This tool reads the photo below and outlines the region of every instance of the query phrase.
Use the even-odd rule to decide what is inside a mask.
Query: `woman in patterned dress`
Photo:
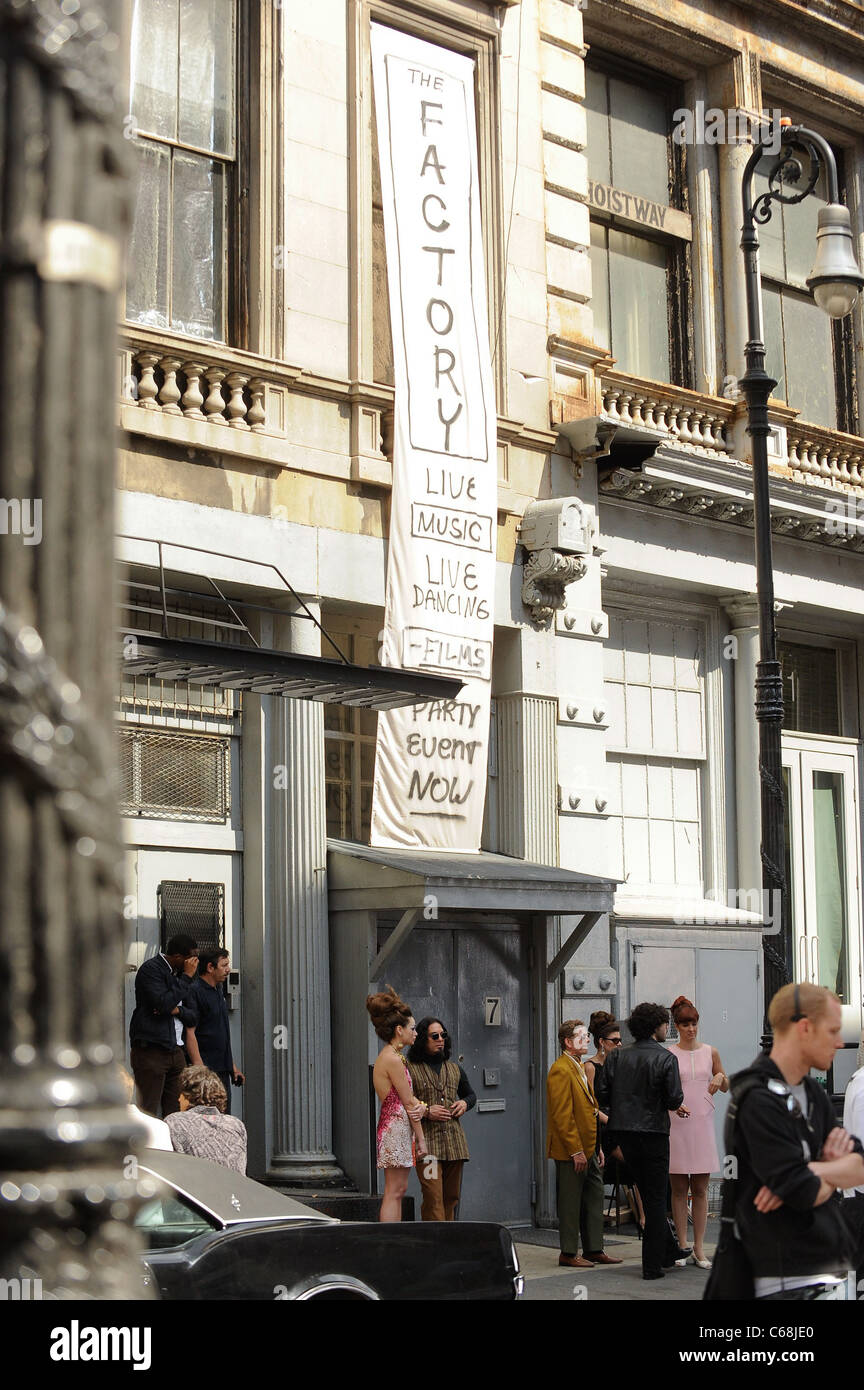
[[[423,1155],[426,1149],[420,1121],[427,1108],[414,1097],[411,1080],[401,1049],[412,1046],[416,1036],[415,1022],[410,1009],[389,987],[385,992],[367,996],[366,1006],[378,1037],[385,1043],[373,1067],[373,1082],[381,1107],[377,1131],[377,1167],[385,1172],[385,1183],[379,1218],[383,1222],[401,1221],[402,1198],[406,1192],[409,1174],[414,1165],[414,1154]]]

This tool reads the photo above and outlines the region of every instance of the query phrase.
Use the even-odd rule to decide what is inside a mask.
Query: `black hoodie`
[[[842,1272],[855,1266],[852,1243],[841,1209],[843,1200],[836,1194],[815,1208],[821,1180],[806,1165],[819,1158],[827,1135],[838,1124],[827,1091],[809,1076],[804,1079],[809,1111],[807,1120],[790,1112],[787,1094],[774,1093],[767,1084],[772,1078],[786,1086],[782,1073],[770,1057],[760,1056],[746,1069],[736,1074],[730,1083],[734,1094],[746,1077],[759,1076],[760,1082],[742,1099],[732,1147],[738,1159],[736,1219],[739,1235],[750,1258],[755,1277],[788,1277]],[[782,1206],[771,1213],[760,1213],[752,1203],[763,1184],[784,1201]],[[860,1140],[855,1141],[856,1152],[863,1152]]]

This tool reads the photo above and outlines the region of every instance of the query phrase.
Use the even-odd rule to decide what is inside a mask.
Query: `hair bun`
[[[589,1030],[597,1026],[601,1026],[609,1022],[614,1022],[614,1015],[606,1011],[598,1010],[591,1014],[589,1022]]]
[[[588,1026],[589,1032],[598,1048],[601,1040],[605,1040],[607,1036],[620,1027],[614,1015],[604,1010],[598,1010],[591,1014]]]
[[[673,1002],[670,1008],[671,1016],[677,1027],[679,1016],[687,1011],[695,1015],[697,1022],[699,1018],[699,1012],[693,1002],[683,995],[679,995]]]
[[[411,1008],[404,1003],[389,985],[384,991],[366,997],[366,1007],[377,1035],[384,1041],[391,1041],[397,1026],[405,1026],[411,1015]]]

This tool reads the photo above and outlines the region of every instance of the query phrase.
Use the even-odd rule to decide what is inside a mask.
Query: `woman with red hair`
[[[691,1001],[681,994],[671,1005],[671,1015],[679,1035],[679,1042],[668,1047],[678,1061],[685,1105],[691,1113],[688,1119],[682,1119],[674,1112],[670,1112],[670,1181],[672,1196],[672,1210],[680,1248],[687,1245],[687,1206],[688,1190],[691,1198],[693,1227],[693,1263],[704,1269],[710,1268],[711,1262],[706,1258],[703,1245],[707,1220],[707,1195],[709,1176],[720,1168],[714,1130],[714,1093],[727,1091],[729,1084],[716,1049],[697,1040],[699,1013]],[[680,1259],[675,1264],[684,1265],[687,1259]]]

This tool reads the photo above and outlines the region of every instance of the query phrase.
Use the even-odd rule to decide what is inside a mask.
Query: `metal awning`
[[[304,599],[274,563],[159,539],[122,535],[117,538],[130,571],[123,584],[120,631],[123,673],[224,689],[385,710],[422,702],[455,699],[464,686],[460,679],[391,667],[366,668],[352,664]],[[338,659],[263,648],[250,625],[254,614],[308,621],[317,631],[322,648]],[[185,633],[189,626],[206,636],[189,638]],[[288,613],[282,606],[288,598],[292,604]]]
[[[473,854],[447,851],[377,848],[339,840],[328,839],[328,896],[331,911],[402,911],[402,917],[371,968],[370,978],[375,981],[418,923],[430,898],[434,899],[438,913],[476,911],[523,915],[574,916],[578,918],[557,955],[547,966],[547,980],[555,980],[603,913],[611,911],[617,881],[483,851]]]
[[[134,634],[134,642],[124,638],[123,674],[149,676],[168,681],[181,681],[199,685],[384,710],[421,702],[456,699],[464,683],[456,679],[389,667],[368,668],[332,659],[221,642],[167,638],[149,634]]]

